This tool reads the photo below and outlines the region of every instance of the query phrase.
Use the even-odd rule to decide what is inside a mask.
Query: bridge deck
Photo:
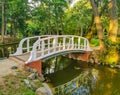
[[[30,55],[30,53],[27,53],[27,54],[15,56],[11,56],[24,62],[26,62],[27,61]]]
[[[20,60],[24,62],[25,62],[29,59],[30,53],[26,53],[26,54],[16,56],[12,56],[15,57],[15,58]],[[92,50],[99,50],[99,47],[91,47]],[[37,53],[38,58],[41,54],[42,53]],[[47,51],[43,52],[46,54],[49,52]],[[50,51],[53,52],[53,50]]]
[[[16,58],[24,62],[25,62],[29,59],[30,55],[30,53],[26,53],[26,54],[14,56]],[[38,50],[37,52],[37,57],[42,56],[42,52],[41,54]],[[44,54],[48,55],[46,54],[48,54],[48,50],[47,50],[43,52],[45,53]],[[61,48],[56,48],[56,51],[60,50],[58,49],[62,50],[62,46]],[[51,49],[50,52],[51,53],[55,50],[53,49]],[[55,56],[54,55],[50,56],[52,55],[48,56],[49,57]],[[62,52],[62,54],[66,53],[66,52]],[[46,56],[46,58],[43,59],[43,60],[48,58]],[[68,52],[69,54],[70,52],[71,51]],[[57,54],[56,55],[60,55],[58,54]],[[76,50],[75,52],[77,52]],[[83,52],[82,50],[81,52]],[[67,48],[67,47],[66,46],[66,48]],[[72,50],[72,52],[73,52],[73,51]],[[60,54],[61,54],[61,53],[60,52]]]

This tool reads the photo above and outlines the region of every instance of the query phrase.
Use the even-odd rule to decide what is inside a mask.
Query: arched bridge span
[[[89,51],[91,50],[89,44],[88,40],[85,38],[80,36],[68,35],[42,35],[44,36],[39,36],[26,38],[22,40],[21,41],[18,48],[17,47],[17,52],[15,54],[11,54],[15,56],[20,55],[24,55],[26,53],[30,53],[30,55],[27,61],[25,62],[26,64],[31,62],[34,61],[39,60],[43,60],[52,56],[59,55],[64,53],[65,55],[65,53],[76,52],[85,53],[83,52]],[[30,44],[30,39],[34,39],[33,38],[38,40],[33,40],[34,44],[33,42],[31,46],[30,47],[31,42]],[[25,46],[27,47],[23,47],[25,41],[26,41],[26,45]],[[26,52],[25,50],[26,48]]]

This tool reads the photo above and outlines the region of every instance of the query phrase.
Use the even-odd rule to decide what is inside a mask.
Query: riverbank
[[[17,66],[19,68],[16,70],[18,70],[22,71],[23,67],[23,65],[18,62],[16,62],[10,59],[11,58],[6,58],[1,60],[0,61],[0,84],[3,83],[3,77],[8,75],[11,74],[15,75],[17,71],[15,70],[12,69],[13,66]]]
[[[31,90],[24,84],[23,79],[25,79],[29,73],[25,72],[24,69],[23,65],[17,61],[14,61],[9,58],[8,59],[6,58],[7,59],[0,60],[0,95],[18,95],[18,94],[20,95],[25,94],[23,95],[28,95],[32,94],[30,95],[35,95],[33,91]],[[18,68],[13,68],[14,66]]]
[[[11,58],[5,58],[7,59],[0,60],[0,95],[53,95],[49,87],[46,83],[41,81],[41,79],[38,75],[36,71],[37,70],[31,70],[33,69],[24,66],[23,62],[16,59],[14,59],[10,57]]]

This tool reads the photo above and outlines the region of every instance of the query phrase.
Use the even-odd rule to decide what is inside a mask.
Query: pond
[[[10,52],[11,53],[14,53],[15,52],[17,47],[18,47],[18,43],[14,43],[10,44],[2,45],[0,47],[0,59],[5,59],[3,58],[9,57]]]
[[[72,59],[68,59],[67,57],[63,56],[60,56],[47,60],[43,63],[43,73],[45,76],[47,80],[45,81],[48,83],[54,94],[55,95],[120,95],[120,70],[111,68],[106,66],[96,65],[98,66],[89,66],[89,64],[85,62],[81,61],[77,61]]]

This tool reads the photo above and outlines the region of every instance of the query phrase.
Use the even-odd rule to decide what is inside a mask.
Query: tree
[[[94,0],[90,0],[90,1],[92,8],[94,16],[94,21],[96,25],[96,30],[97,28],[98,35],[100,42],[100,49],[103,50],[105,49],[104,38],[103,28],[102,27],[100,17],[99,15],[97,6],[95,1]]]
[[[5,12],[5,0],[2,0],[2,25],[1,38],[1,43],[5,42],[4,41],[4,37],[5,27],[5,14],[4,16]]]
[[[6,3],[6,12],[7,24],[9,24],[9,27],[11,31],[10,32],[10,33],[13,38],[14,39],[18,37],[16,36],[20,37],[17,35],[24,34],[26,26],[26,22],[28,18],[29,20],[29,16],[30,10],[28,6],[28,0],[23,0],[25,1],[21,0],[7,0]]]
[[[85,0],[83,1],[83,0],[76,3],[71,7],[69,7],[65,13],[64,22],[64,29],[65,27],[64,32],[64,34],[69,34],[78,35],[85,36],[88,30],[87,29],[88,26],[91,22],[91,17],[92,13],[91,15],[92,11],[91,8],[90,3]]]
[[[110,46],[108,50],[107,49],[107,54],[105,59],[106,61],[106,62],[111,63],[114,64],[112,63],[117,64],[119,60],[119,56],[117,46],[118,42],[117,44],[117,39],[118,25],[118,21],[117,10],[116,6],[117,8],[116,0],[108,0],[108,7],[110,16],[109,29],[109,36],[108,34],[109,46]]]
[[[96,28],[98,32],[98,36],[100,40],[103,44],[105,48],[101,49],[105,51],[101,53],[103,54],[99,57],[103,57],[101,58],[104,59],[105,62],[111,64],[116,64],[118,61],[119,57],[117,49],[117,39],[118,23],[117,11],[116,6],[117,8],[116,0],[109,0],[107,1],[109,2],[105,1],[105,4],[108,4],[108,7],[106,13],[104,12],[102,12],[102,15],[100,11],[99,13],[98,9],[99,4],[100,4],[104,5],[103,4],[99,2],[103,2],[102,0],[98,1],[99,0],[90,0],[93,11],[94,17],[94,21],[96,25]],[[102,18],[106,19],[110,18],[109,27],[108,36],[104,36],[104,34],[101,22],[101,18],[104,19]]]
[[[110,41],[115,42],[117,41],[117,37],[118,27],[118,20],[117,11],[117,7],[116,0],[108,0],[108,6],[110,14],[109,12],[110,16],[110,20],[109,27],[109,37]]]

